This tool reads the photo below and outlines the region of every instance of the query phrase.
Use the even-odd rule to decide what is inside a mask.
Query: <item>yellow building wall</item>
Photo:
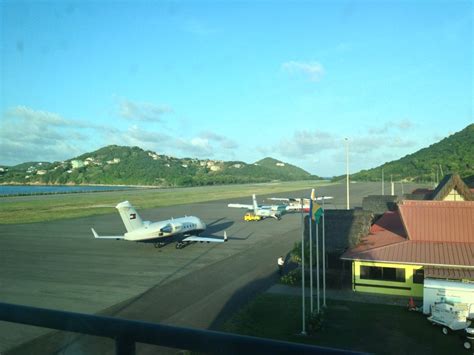
[[[445,197],[444,201],[464,201],[464,200],[463,196],[458,193],[457,190],[453,189],[452,189],[449,194]]]
[[[352,279],[353,290],[357,292],[363,292],[383,294],[419,297],[423,297],[423,284],[413,283],[413,277],[415,270],[422,269],[423,267],[418,265],[396,264],[376,262],[353,261],[352,268],[353,281]],[[379,280],[363,279],[360,278],[360,266],[388,267],[405,269],[405,282]]]

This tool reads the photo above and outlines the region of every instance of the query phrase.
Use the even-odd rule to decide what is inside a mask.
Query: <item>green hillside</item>
[[[293,165],[276,160],[270,157],[267,157],[257,162],[254,164],[269,170],[273,172],[287,177],[288,180],[297,180],[306,179],[311,177],[309,173],[302,169]],[[316,175],[314,178],[318,178]]]
[[[433,179],[437,172],[439,177],[449,173],[456,173],[465,178],[474,175],[474,124],[471,124],[461,131],[454,134],[428,147],[406,156],[398,160],[386,163],[378,167],[367,170],[363,170],[351,176],[352,180],[361,180],[376,181],[381,179],[383,169],[386,179],[389,179],[391,175],[394,180],[429,181]]]
[[[161,155],[151,151],[146,151],[138,147],[129,147],[112,145],[62,162],[48,163],[44,162],[38,163],[34,162],[24,163],[11,167],[4,167],[0,172],[0,183],[37,184],[86,184],[172,186],[195,186],[221,184],[266,182],[275,180],[288,181],[316,178],[298,167],[269,158],[264,159],[254,164],[249,164],[239,161],[233,161],[227,162],[207,159],[203,160],[188,158],[179,159],[171,156]]]

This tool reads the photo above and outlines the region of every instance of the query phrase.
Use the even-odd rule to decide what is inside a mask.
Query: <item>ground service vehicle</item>
[[[262,217],[254,214],[254,213],[249,212],[245,214],[243,219],[246,221],[259,221],[263,218]]]

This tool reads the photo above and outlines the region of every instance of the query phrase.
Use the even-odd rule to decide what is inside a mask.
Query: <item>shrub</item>
[[[323,328],[323,323],[324,317],[323,311],[317,312],[318,311],[313,311],[308,317],[307,319],[308,329],[310,333],[315,333]]]
[[[280,282],[283,284],[293,286],[301,284],[301,269],[297,268],[284,275],[280,278]]]

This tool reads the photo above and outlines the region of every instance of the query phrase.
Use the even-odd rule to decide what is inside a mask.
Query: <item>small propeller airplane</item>
[[[234,203],[228,204],[228,207],[235,208],[244,208],[249,211],[253,212],[253,216],[245,215],[244,220],[258,220],[263,219],[269,217],[275,218],[276,220],[280,220],[283,212],[286,210],[286,205],[280,204],[282,205],[271,205],[265,206],[257,204],[256,196],[254,193],[252,196],[253,201],[253,205],[241,204],[236,204]],[[251,218],[256,217],[258,218]]]
[[[268,198],[268,200],[277,201],[284,201],[286,204],[286,211],[291,212],[309,212],[310,208],[310,199],[308,198],[280,198],[274,197],[272,198]],[[333,199],[333,197],[327,196],[321,196],[323,197],[318,197],[313,200],[317,201]],[[301,199],[302,201],[304,203],[301,203]]]
[[[127,231],[124,235],[118,236],[99,236],[95,229],[91,228],[93,234],[96,239],[111,239],[141,242],[152,242],[157,249],[167,244],[175,236],[177,240],[175,248],[180,249],[192,242],[227,242],[227,236],[226,232],[224,232],[224,239],[200,236],[198,235],[206,229],[206,225],[200,218],[193,216],[189,216],[155,222],[143,221],[129,201],[124,201],[115,206],[119,212]]]

